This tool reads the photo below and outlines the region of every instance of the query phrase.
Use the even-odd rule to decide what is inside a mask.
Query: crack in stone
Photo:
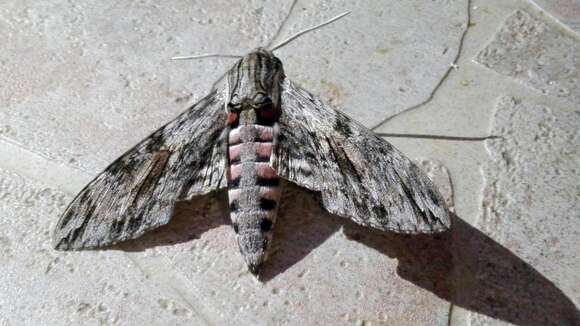
[[[452,316],[454,308],[454,304],[450,302],[449,310],[448,315],[448,319],[447,326],[451,326],[452,324]]]
[[[51,185],[57,183],[59,188],[63,189],[68,193],[77,192],[79,187],[85,184],[90,179],[91,173],[86,171],[71,167],[62,161],[56,160],[31,150],[9,138],[0,136],[0,157],[7,157],[0,162],[0,169],[11,171],[27,179],[47,185]]]
[[[170,282],[160,282],[163,277],[156,277],[158,282],[163,284],[162,289],[166,292],[175,294],[174,299],[181,300],[182,304],[190,309],[190,311],[205,322],[205,325],[216,325],[216,323],[209,317],[207,313],[202,313],[201,309],[197,309],[197,306],[187,299],[187,297],[179,288]],[[142,274],[148,277],[153,274],[156,275],[160,274],[165,273],[169,273],[173,274],[177,270],[163,268],[162,272],[160,273],[159,270],[153,270],[149,268],[147,263],[142,263],[127,252],[123,252],[124,256],[128,258],[137,268]],[[124,248],[125,244],[120,244],[119,247]],[[171,278],[172,280],[176,280],[176,278]],[[152,282],[154,285],[155,281]]]
[[[450,136],[442,135],[420,134],[405,134],[383,133],[375,133],[377,136],[391,138],[407,138],[430,139],[436,140],[457,141],[483,141],[491,139],[499,139],[504,138],[496,135],[482,136],[475,136],[471,137],[467,136]]]
[[[3,143],[16,148],[29,154],[31,154],[51,163],[62,163],[58,161],[57,161],[42,153],[37,152],[30,149],[29,149],[22,144],[15,140],[9,137],[1,136],[0,137],[0,146]],[[87,171],[82,171],[85,172]]]
[[[373,131],[380,127],[392,119],[402,114],[419,108],[430,102],[434,97],[436,93],[453,70],[457,68],[457,63],[461,55],[466,35],[471,23],[471,14],[470,10],[471,6],[471,0],[467,0],[467,17],[466,21],[465,28],[462,33],[459,40],[459,44],[457,52],[451,64],[429,95],[425,100],[402,111],[388,117],[384,119],[374,126],[369,129]]]

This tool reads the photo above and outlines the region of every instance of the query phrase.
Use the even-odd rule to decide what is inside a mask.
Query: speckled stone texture
[[[122,1],[80,2],[60,1],[26,2],[11,0],[0,3],[0,290],[0,325],[509,325],[580,325],[579,232],[579,89],[577,3],[573,0],[301,1]],[[57,252],[50,247],[50,233],[59,216],[76,193],[116,157],[206,94],[215,80],[234,63],[228,59],[208,59],[184,62],[170,62],[170,56],[207,52],[241,53],[283,38],[347,10],[354,11],[343,20],[306,35],[278,51],[288,77],[380,133],[502,137],[483,142],[386,137],[424,169],[441,190],[454,213],[452,232],[435,236],[404,236],[367,229],[323,212],[317,195],[286,183],[274,237],[274,251],[259,282],[247,271],[228,218],[226,191],[178,204],[171,223],[138,239],[103,251]]]
[[[204,96],[214,81],[234,63],[230,60],[218,59],[184,62],[169,61],[170,57],[179,54],[218,52],[243,54],[256,47],[265,45],[275,35],[292,5],[292,1],[207,1],[191,4],[187,1],[120,3],[112,1],[74,3],[54,0],[30,6],[17,1],[9,1],[0,7],[0,36],[4,41],[0,79],[3,85],[0,95],[0,129],[2,134],[49,158],[96,173],[128,148],[182,111],[187,104]],[[424,99],[447,69],[458,48],[458,38],[465,27],[466,1],[413,1],[410,6],[387,1],[382,3],[361,2],[346,21],[308,35],[278,52],[290,77],[339,104],[347,107],[369,126],[377,122],[377,116],[386,117]],[[349,2],[305,1],[296,4],[294,13],[283,29],[281,39],[353,7]],[[396,18],[417,12],[425,12],[424,19],[400,21]],[[405,78],[392,78],[395,74]]]
[[[576,104],[580,104],[580,56],[580,36],[564,32],[561,27],[554,27],[543,21],[532,16],[526,12],[518,10],[506,20],[501,30],[490,44],[477,55],[476,60],[486,66],[503,74],[516,78],[547,95],[565,98]]]
[[[580,32],[580,2],[575,0],[532,0],[532,2],[536,4],[540,7],[544,9],[551,15],[552,15],[577,32]]]
[[[102,325],[149,324],[153,320],[162,325],[183,323],[186,319],[194,324],[206,322],[193,313],[186,304],[171,302],[164,285],[157,284],[128,256],[119,251],[85,252],[81,255],[54,251],[49,240],[51,226],[70,200],[71,196],[49,186],[41,185],[4,170],[0,170],[0,258],[2,262],[0,290],[0,325],[65,325],[98,324]],[[144,307],[150,307],[145,312]]]
[[[474,286],[473,295],[476,300],[495,300],[494,313],[506,314],[519,324],[550,325],[575,325],[580,321],[578,311],[569,297],[577,296],[579,262],[578,258],[578,241],[580,234],[577,224],[580,220],[580,189],[578,170],[580,166],[579,134],[580,112],[577,108],[556,110],[552,108],[507,96],[499,98],[492,133],[503,137],[489,142],[490,159],[484,168],[486,183],[483,205],[484,211],[477,225],[484,233],[506,246],[523,261],[517,263],[513,260],[496,260],[497,252],[484,248],[479,252],[477,276],[478,284]],[[473,325],[488,325],[489,318],[475,315]],[[529,314],[521,314],[522,307],[527,307]],[[553,275],[549,282],[541,275]],[[484,265],[480,260],[489,262]]]

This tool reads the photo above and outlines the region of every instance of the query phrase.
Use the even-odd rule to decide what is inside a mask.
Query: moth
[[[231,221],[241,253],[251,273],[257,275],[268,254],[280,204],[281,178],[320,194],[323,207],[330,213],[347,218],[359,224],[381,230],[409,234],[442,232],[450,227],[449,215],[442,197],[427,176],[413,163],[390,144],[341,112],[333,109],[286,77],[281,60],[266,48],[259,48],[240,58],[210,92],[207,96],[139,143],[106,168],[78,194],[57,223],[53,236],[54,248],[62,250],[74,250],[106,246],[137,237],[170,221],[175,203],[227,187]]]

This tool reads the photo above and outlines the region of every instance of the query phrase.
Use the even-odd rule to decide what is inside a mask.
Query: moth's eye
[[[240,103],[234,103],[230,102],[229,104],[228,102],[228,107],[229,111],[234,113],[238,113],[240,112],[242,108],[242,104]]]
[[[254,98],[253,100],[254,104],[255,107],[260,108],[268,109],[272,107],[272,101],[270,97],[261,93],[258,93]]]

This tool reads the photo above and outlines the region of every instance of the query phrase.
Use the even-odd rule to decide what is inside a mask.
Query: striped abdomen
[[[270,158],[273,150],[276,127],[256,124],[254,119],[250,120],[248,124],[244,124],[241,116],[238,124],[230,129],[228,140],[229,165],[228,170],[228,191],[231,220],[238,239],[240,250],[253,274],[258,273],[260,265],[265,261],[267,253],[272,237],[272,229],[276,220],[278,204],[280,198],[279,179],[275,172],[269,165]]]

